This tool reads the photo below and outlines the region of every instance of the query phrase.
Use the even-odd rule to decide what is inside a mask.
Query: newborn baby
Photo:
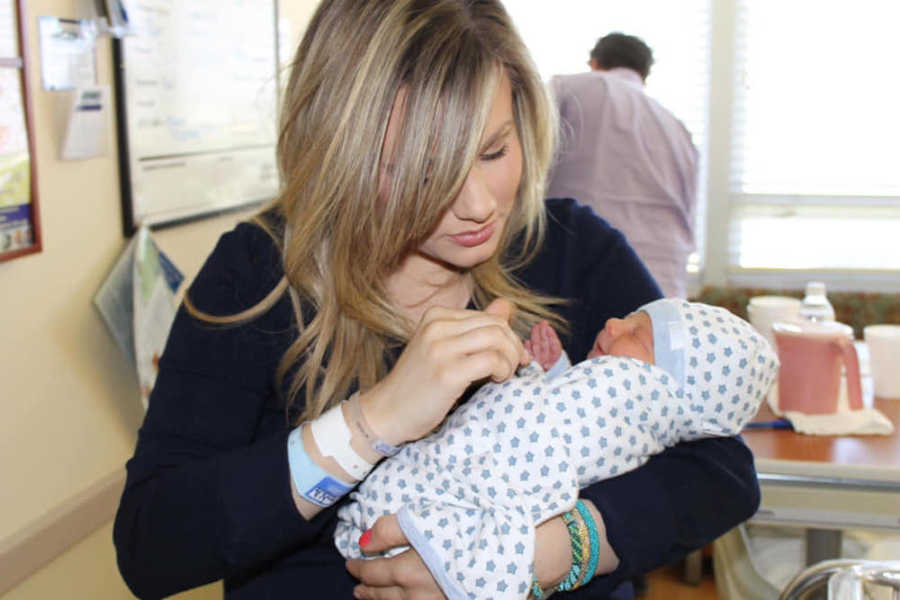
[[[351,495],[352,501],[340,509],[334,543],[347,559],[362,556],[356,540],[383,514],[397,513],[401,528],[425,562],[448,598],[523,598],[529,591],[533,575],[535,525],[574,508],[580,488],[639,467],[653,455],[680,441],[737,434],[756,412],[777,372],[778,360],[768,343],[745,322],[722,308],[666,299],[652,302],[623,319],[611,319],[597,337],[588,359],[570,367],[554,332],[545,323],[536,326],[526,348],[550,370],[546,372],[534,362],[508,382],[484,384],[469,401],[458,408],[434,434],[405,446],[397,455],[381,462]]]

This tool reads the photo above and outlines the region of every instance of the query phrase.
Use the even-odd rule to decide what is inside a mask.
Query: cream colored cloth
[[[783,416],[790,420],[796,432],[815,435],[890,435],[894,430],[893,424],[878,410],[874,408],[864,408],[859,410],[842,412],[824,415],[809,415],[793,411],[786,411]]]
[[[845,381],[841,386],[837,412],[829,414],[809,414],[793,411],[781,411],[778,406],[778,385],[773,385],[767,398],[771,410],[777,415],[789,419],[796,432],[813,435],[891,435],[894,431],[894,425],[881,411],[869,406],[859,410],[849,410]],[[864,404],[871,405],[871,385],[865,385],[864,381],[863,390]]]

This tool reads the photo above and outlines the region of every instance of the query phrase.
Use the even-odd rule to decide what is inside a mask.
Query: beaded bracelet
[[[575,510],[562,513],[562,518],[568,529],[572,550],[572,566],[566,578],[556,586],[556,591],[569,591],[575,589],[581,580],[584,569],[589,558],[586,554],[589,550],[589,545],[585,542],[588,536],[587,527],[580,513]]]
[[[599,560],[599,536],[597,526],[592,515],[582,500],[578,500],[576,504],[577,512],[580,514],[588,532],[589,542],[589,561],[587,567],[584,571],[583,578],[578,582],[578,586],[583,585],[592,579],[596,573]]]
[[[578,518],[579,522],[578,534],[580,543],[582,550],[582,559],[579,564],[580,570],[580,576],[575,582],[572,589],[577,589],[589,581],[591,575],[589,571],[591,559],[596,554],[592,549],[590,542],[590,529],[581,512],[577,508],[578,504],[573,512]]]
[[[566,512],[561,515],[569,533],[572,550],[572,566],[566,578],[556,586],[555,591],[569,591],[579,588],[591,580],[595,574],[599,559],[599,538],[596,523],[582,500],[577,500],[575,509]],[[544,600],[545,594],[536,577],[533,576],[530,596],[535,600]]]
[[[533,575],[530,593],[529,597],[535,600],[544,600],[544,594],[542,589],[536,577]]]

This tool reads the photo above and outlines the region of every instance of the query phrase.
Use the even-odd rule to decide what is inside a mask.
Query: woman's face
[[[522,151],[513,112],[512,89],[508,76],[504,74],[496,91],[479,148],[479,153],[458,194],[431,235],[422,243],[411,259],[421,259],[434,264],[455,269],[469,269],[488,260],[496,251],[515,201],[522,174]],[[399,125],[393,113],[387,128],[385,144],[388,149],[393,147]]]

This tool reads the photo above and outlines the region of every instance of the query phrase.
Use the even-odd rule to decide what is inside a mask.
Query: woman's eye
[[[491,161],[496,160],[503,157],[507,152],[509,146],[505,145],[498,150],[494,152],[483,154],[481,155],[481,159],[487,161]]]

